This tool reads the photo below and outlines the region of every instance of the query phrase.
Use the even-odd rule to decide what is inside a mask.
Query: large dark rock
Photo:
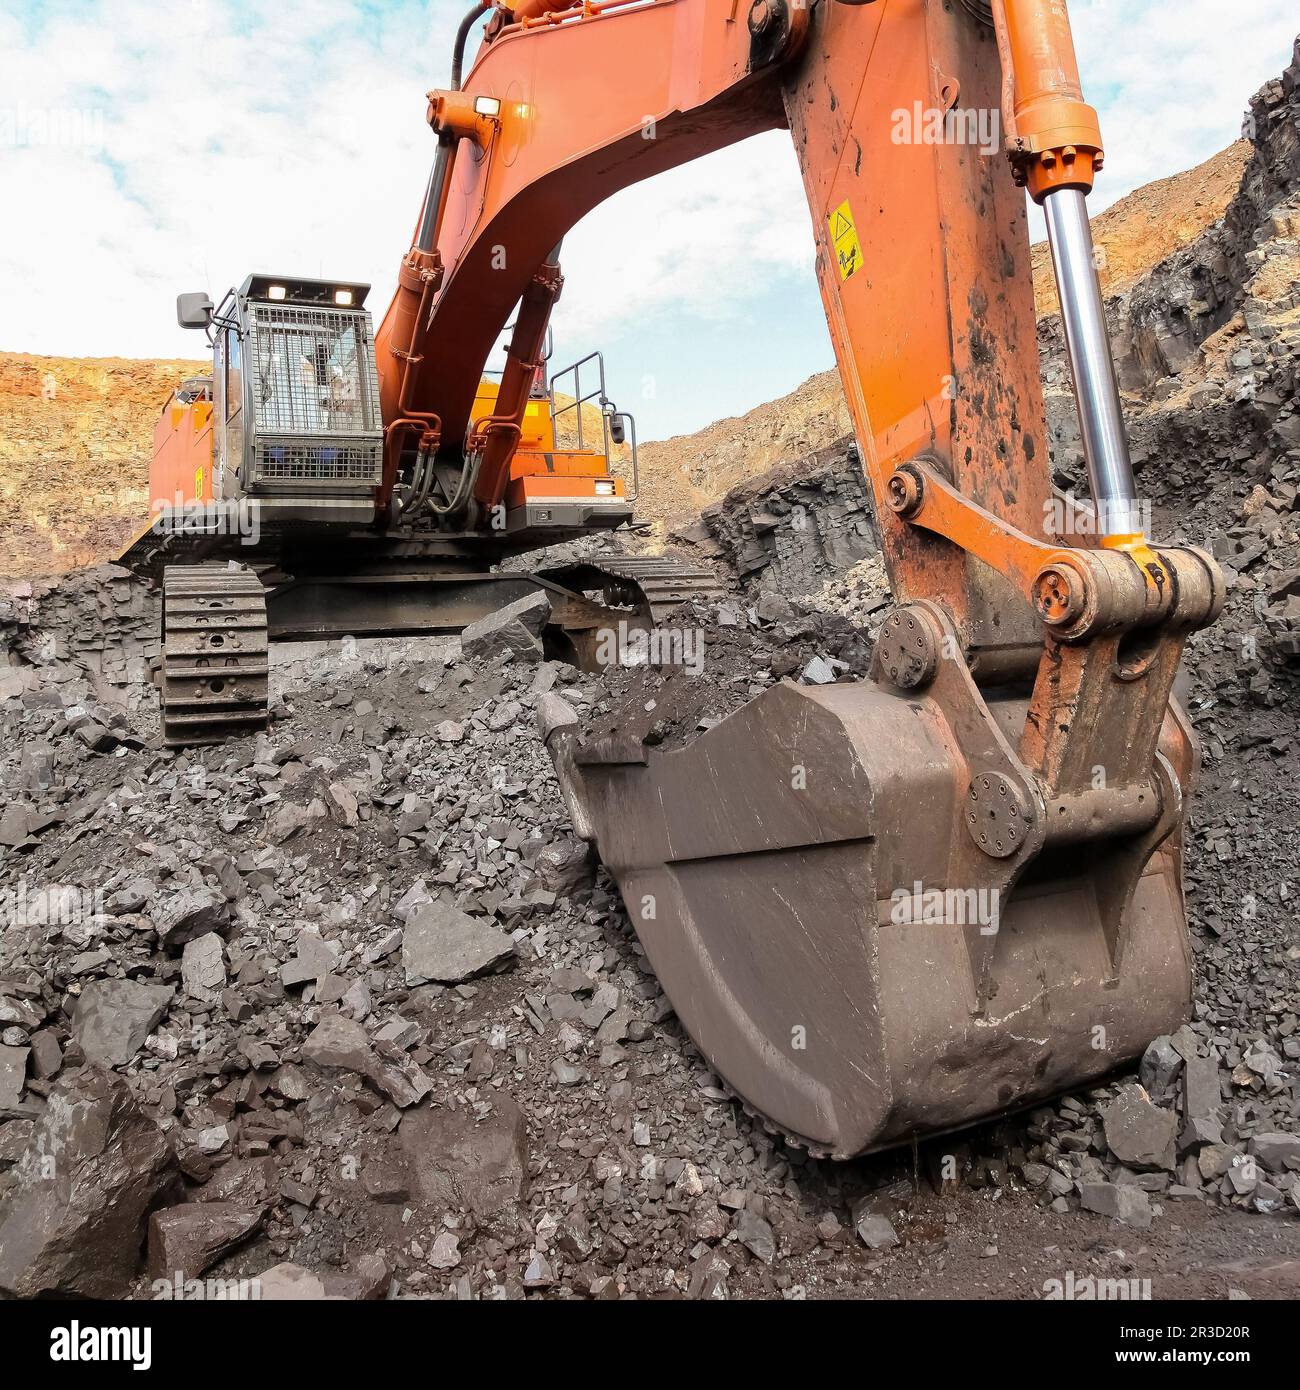
[[[551,605],[546,593],[538,591],[503,607],[466,627],[461,634],[462,652],[467,657],[488,661],[506,654],[512,659],[533,662],[541,661],[543,654],[541,633],[551,614]]]
[[[429,982],[458,983],[513,961],[516,952],[513,940],[487,919],[471,917],[446,901],[436,900],[421,907],[412,917],[404,931],[402,957],[408,985]]]
[[[87,1067],[67,1075],[52,1092],[44,1114],[23,1157],[15,1169],[16,1180],[0,1225],[0,1289],[23,1298],[49,1293],[99,1298],[122,1297],[138,1270],[148,1214],[179,1191],[179,1168],[162,1131],[135,1101],[125,1080],[99,1068]]]
[[[23,1091],[30,1047],[0,1046],[0,1107],[12,1108],[18,1105]]]
[[[572,837],[564,837],[543,848],[538,854],[535,865],[539,883],[543,888],[562,896],[588,891],[595,885],[597,862],[589,844]]]
[[[1144,1190],[1133,1185],[1112,1183],[1105,1181],[1088,1181],[1080,1186],[1080,1202],[1082,1209],[1108,1217],[1139,1229],[1147,1229],[1151,1226],[1152,1216],[1149,1196]]]
[[[230,904],[225,897],[209,889],[183,891],[176,894],[154,912],[154,924],[164,948],[174,950],[180,948],[188,941],[211,932],[224,933],[229,929],[231,914]]]
[[[1184,1072],[1183,1099],[1184,1116],[1189,1121],[1211,1118],[1217,1115],[1221,1106],[1220,1069],[1217,1058],[1213,1056],[1203,1058],[1195,1056],[1187,1059]]]
[[[420,1067],[405,1057],[385,1059],[375,1053],[361,1024],[338,1014],[325,1014],[303,1046],[303,1058],[323,1070],[341,1070],[353,1072],[363,1077],[377,1090],[400,1108],[405,1109],[422,1101],[432,1088],[432,1083]]]
[[[510,1098],[499,1092],[491,1093],[494,1111],[479,1120],[467,1110],[435,1109],[412,1111],[401,1120],[400,1141],[408,1157],[420,1197],[433,1206],[447,1211],[467,1211],[483,1221],[502,1215],[522,1198],[525,1188],[528,1157],[526,1124],[522,1113]]]
[[[188,1280],[201,1274],[225,1254],[252,1235],[260,1225],[265,1209],[258,1207],[246,1207],[235,1203],[214,1201],[184,1204],[155,1211],[149,1219],[148,1261],[150,1280]]]
[[[1107,1147],[1125,1165],[1141,1171],[1158,1170],[1173,1171],[1176,1163],[1177,1114],[1153,1104],[1144,1089],[1138,1085],[1125,1085],[1111,1104],[1101,1110]]]

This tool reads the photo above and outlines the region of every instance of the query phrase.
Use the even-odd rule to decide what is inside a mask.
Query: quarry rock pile
[[[804,458],[789,462],[736,486],[719,502],[705,508],[696,521],[673,532],[670,539],[687,553],[725,566],[746,589],[800,596],[813,591],[879,550],[868,487],[855,443],[849,436]]]
[[[533,720],[539,697],[556,688],[584,712],[604,698],[600,681],[508,649],[477,663],[444,638],[338,644],[276,667],[277,701],[269,734],[186,755],[159,751],[149,691],[88,693],[74,652],[63,675],[3,700],[3,781],[25,831],[10,836],[0,873],[0,1276],[7,1291],[149,1295],[157,1280],[254,1277],[302,1291],[491,1297],[689,1293],[697,1262],[774,1296],[792,1276],[773,1267],[776,1251],[812,1250],[815,1222],[838,1197],[810,1198],[798,1177],[802,1163],[740,1114],[684,1037],[640,953],[616,898],[571,830]],[[91,1277],[87,1254],[59,1259],[70,1221],[90,1222],[76,1168],[59,1209],[33,1214],[29,1175],[69,1106],[125,1106],[131,1119],[65,1148],[59,1163],[117,1172],[127,1148],[167,1155],[155,1185],[132,1194],[130,1230],[113,1233],[118,1253]],[[68,606],[48,593],[22,641],[62,622]],[[87,744],[77,710],[115,737]]]

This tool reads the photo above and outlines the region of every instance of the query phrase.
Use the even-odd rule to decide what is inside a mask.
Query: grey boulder
[[[163,986],[142,984],[126,979],[98,980],[86,985],[73,1013],[72,1028],[73,1035],[87,1060],[109,1068],[126,1064],[133,1059],[166,1012],[173,997],[173,989]]]
[[[484,919],[471,917],[449,903],[438,900],[425,905],[413,914],[404,931],[402,954],[407,983],[413,985],[429,982],[457,983],[502,966],[511,961],[515,954],[515,945],[511,938]]]
[[[492,1096],[493,1110],[481,1119],[466,1110],[433,1109],[410,1111],[400,1123],[400,1141],[408,1159],[419,1196],[438,1211],[469,1211],[481,1222],[497,1217],[518,1202],[524,1194],[528,1159],[526,1125],[521,1111],[508,1096],[498,1092]]]
[[[543,658],[542,630],[552,614],[550,600],[544,592],[538,591],[492,612],[464,629],[461,636],[462,650],[465,656],[487,661],[505,654],[511,659],[538,662]]]

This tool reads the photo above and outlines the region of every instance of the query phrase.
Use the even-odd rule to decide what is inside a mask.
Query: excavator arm
[[[494,13],[489,36],[460,90],[430,92],[428,113],[439,147],[416,237],[376,340],[391,489],[401,451],[415,441],[475,470],[473,495],[484,507],[500,502],[551,306],[559,295],[558,246],[579,218],[623,187],[766,129],[790,128],[803,175],[817,247],[817,274],[846,393],[876,499],[886,560],[899,597],[945,596],[973,651],[1005,664],[1038,648],[1038,627],[1026,593],[1013,594],[1002,572],[1015,564],[1009,551],[975,557],[961,538],[931,539],[927,517],[898,518],[890,505],[890,484],[900,463],[930,458],[964,501],[1022,535],[1050,537],[1053,519],[1022,186],[1048,205],[1069,327],[1083,337],[1083,422],[1098,502],[1121,509],[1101,527],[1136,542],[1132,476],[1096,288],[1082,199],[1103,156],[1095,112],[1083,102],[1064,5],[1043,0],[1000,0],[992,7],[913,0],[798,6],[779,0],[633,0],[565,9],[559,0],[527,0]],[[514,305],[522,302],[495,413],[475,420],[472,408],[485,361]]]
[[[813,0],[619,0],[561,9],[566,0],[526,0],[495,12],[465,82],[428,96],[438,152],[415,237],[377,340],[389,490],[411,448],[463,469],[464,495],[487,507],[501,499],[559,276],[558,245],[581,216],[623,187],[763,130],[789,128],[808,196],[821,294],[876,513],[896,604],[876,646],[872,682],[822,691],[783,685],[701,736],[687,753],[585,738],[553,707],[546,730],[577,827],[597,842],[671,999],[712,1064],[763,1116],[816,1149],[846,1155],[1021,1104],[1112,1068],[1184,1016],[1190,991],[1180,880],[1183,801],[1196,758],[1189,729],[1169,697],[1186,635],[1216,617],[1224,592],[1215,564],[1201,552],[1153,547],[1143,533],[1083,201],[1104,158],[1096,114],[1083,99],[1064,0]],[[1093,495],[1091,514],[1064,507],[1051,491],[1030,272],[1025,191],[1045,208]],[[1004,901],[992,932],[966,924],[940,932],[888,912],[901,885]],[[494,414],[475,420],[472,407],[485,358],[515,304],[521,305]]]

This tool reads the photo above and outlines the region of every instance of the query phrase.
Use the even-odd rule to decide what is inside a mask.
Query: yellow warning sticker
[[[828,222],[832,244],[836,257],[842,282],[847,279],[862,265],[862,252],[849,201],[845,201],[829,215]]]
[[[195,477],[195,500],[204,500],[203,495],[204,470],[201,464],[196,470]]]

